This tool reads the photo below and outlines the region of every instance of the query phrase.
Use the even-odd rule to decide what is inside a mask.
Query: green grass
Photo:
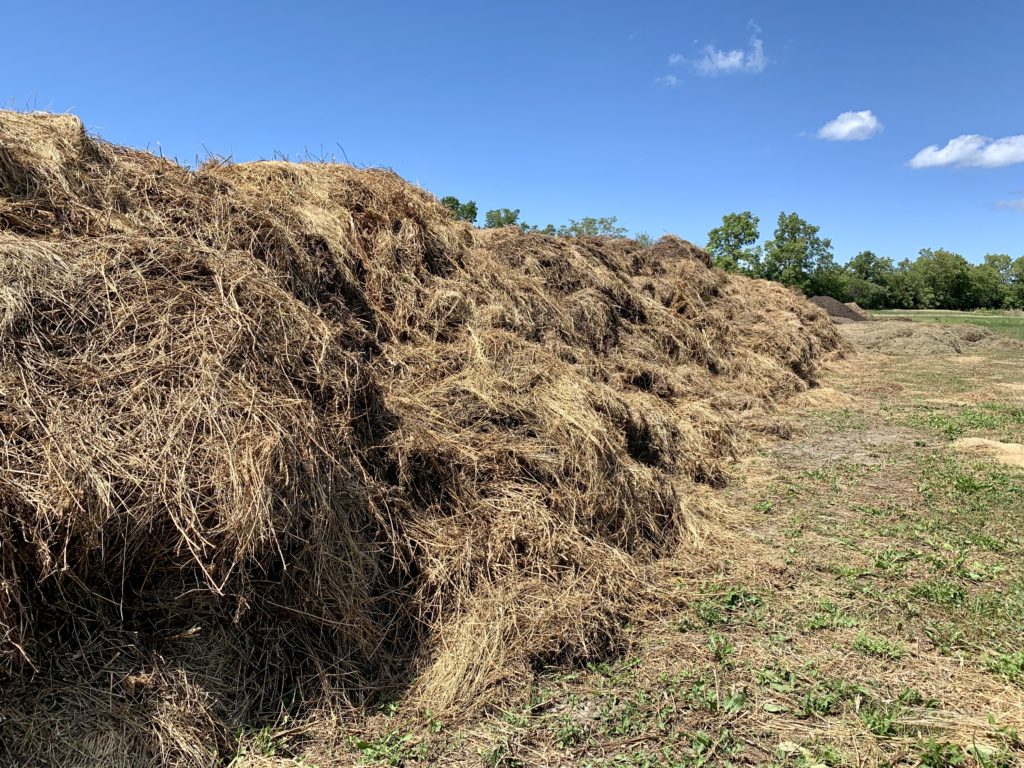
[[[1014,313],[997,310],[987,310],[975,312],[963,312],[947,310],[877,310],[870,313],[874,318],[883,319],[898,317],[905,317],[924,322],[952,324],[974,324],[1013,338],[1024,340],[1024,313]]]
[[[894,420],[912,427],[935,429],[951,440],[968,435],[987,435],[1009,442],[1015,442],[1024,435],[1024,406],[1004,403],[982,403],[971,406],[940,406],[932,404],[912,404],[882,409],[893,414]]]

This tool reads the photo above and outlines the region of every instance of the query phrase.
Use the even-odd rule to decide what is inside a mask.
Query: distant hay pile
[[[90,139],[73,116],[0,114],[0,764],[209,766],[231,751],[235,730],[266,718],[397,697],[435,712],[503,700],[537,662],[598,657],[617,649],[645,566],[705,524],[727,463],[755,431],[779,431],[774,404],[807,386],[820,363],[845,345],[822,313],[782,287],[713,271],[703,251],[671,236],[648,248],[627,240],[549,238],[509,229],[479,232],[452,220],[434,198],[387,171],[277,162],[210,166],[193,172],[160,158]]]
[[[900,356],[976,354],[982,352],[990,352],[1024,350],[1024,342],[995,333],[984,327],[967,323],[959,324],[950,323],[908,322],[905,317],[896,320],[878,321],[863,325],[842,327],[844,335],[859,347],[867,351]]]

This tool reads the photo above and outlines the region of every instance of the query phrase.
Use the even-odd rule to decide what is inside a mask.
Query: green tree
[[[902,309],[912,309],[923,308],[927,306],[927,289],[920,273],[913,269],[914,263],[907,259],[903,259],[894,269],[887,281],[886,290],[887,288],[889,306]]]
[[[654,240],[648,233],[644,232],[640,232],[635,235],[635,241],[639,244],[646,247],[653,246]]]
[[[855,274],[847,274],[845,289],[848,300],[856,303],[864,309],[879,309],[886,308],[890,302],[888,288],[862,278]]]
[[[990,264],[986,263],[972,266],[969,272],[970,282],[970,299],[968,308],[998,308],[1002,307],[1008,291],[1002,280],[998,269]]]
[[[466,221],[474,225],[478,215],[477,205],[475,201],[468,201],[464,204],[457,198],[453,196],[446,196],[440,199],[440,203],[450,210],[455,220]]]
[[[1024,308],[1024,254],[1013,261],[1010,270],[1010,283],[1008,291],[1007,305],[1013,308]]]
[[[485,215],[485,228],[497,228],[507,226],[514,226],[519,224],[520,209],[515,209],[501,208],[487,211]]]
[[[552,223],[542,227],[521,222],[518,225],[522,231],[537,233],[544,235],[554,236],[558,235],[558,230]]]
[[[894,269],[892,259],[880,257],[870,251],[862,251],[848,261],[846,266],[848,271],[855,276],[878,286],[885,286]]]
[[[924,289],[923,307],[930,308],[959,310],[972,308],[971,265],[963,256],[944,249],[926,249],[921,250],[917,259],[910,268],[910,272],[919,280]]]
[[[986,254],[983,258],[983,264],[996,270],[1002,284],[1008,286],[1013,283],[1013,275],[1014,263],[1012,258],[1006,254]]]
[[[557,235],[565,237],[592,236],[623,237],[627,234],[627,229],[617,225],[617,217],[613,216],[604,218],[585,217],[579,220],[571,219],[569,223],[558,228]]]
[[[722,219],[722,225],[711,230],[708,234],[708,243],[706,248],[716,266],[727,271],[738,272],[753,275],[759,272],[761,260],[761,250],[756,244],[760,237],[759,230],[759,218],[748,211],[726,214]]]
[[[766,243],[761,276],[807,292],[811,287],[811,275],[817,271],[830,271],[833,263],[831,240],[819,237],[819,227],[809,224],[795,213],[787,214],[783,212],[779,215],[773,239]]]
[[[826,295],[831,296],[841,301],[852,301],[848,289],[850,275],[845,267],[835,263],[831,252],[821,256],[809,275],[808,283],[805,289],[808,295]]]

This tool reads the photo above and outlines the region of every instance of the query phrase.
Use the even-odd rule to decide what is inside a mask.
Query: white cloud
[[[674,87],[679,85],[681,81],[677,76],[671,74],[661,77],[655,78],[655,83],[668,87]]]
[[[685,63],[686,59],[684,55],[680,53],[672,53],[668,58],[668,62],[670,65],[677,66],[683,63]]]
[[[694,63],[694,67],[699,74],[707,76],[715,76],[723,74],[748,73],[758,73],[763,71],[767,64],[763,41],[760,37],[761,31],[757,25],[751,22],[752,33],[748,49],[742,49],[722,50],[708,44],[703,50],[703,57]]]
[[[849,111],[842,113],[819,129],[817,133],[818,138],[831,141],[857,141],[869,139],[882,131],[884,127],[875,115],[869,109],[857,112]]]
[[[1001,200],[996,202],[996,208],[1021,212],[1024,213],[1024,198],[1017,199]]]
[[[1024,162],[1024,135],[1011,136],[993,140],[989,137],[978,135],[962,135],[950,140],[943,148],[932,145],[921,150],[907,164],[912,168],[942,167],[949,166],[994,168]]]

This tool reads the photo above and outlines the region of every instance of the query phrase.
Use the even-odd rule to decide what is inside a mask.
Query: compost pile
[[[834,320],[858,322],[871,319],[858,305],[854,304],[844,303],[830,296],[814,296],[809,300],[814,304],[822,309]]]
[[[776,403],[809,386],[820,363],[846,345],[822,312],[779,285],[723,274],[695,246],[670,236],[647,248],[629,240],[552,238],[508,229],[477,232],[450,217],[433,197],[389,172],[329,164],[208,164],[198,170],[90,138],[75,117],[0,113],[0,763],[30,765],[209,765],[229,751],[237,728],[269,718],[372,704],[395,697],[438,713],[513,697],[534,664],[602,657],[619,648],[647,566],[709,523],[726,464],[757,434],[784,431]]]
[[[871,320],[871,316],[861,307],[855,302],[845,302],[845,306],[858,316],[859,320],[866,321]]]

